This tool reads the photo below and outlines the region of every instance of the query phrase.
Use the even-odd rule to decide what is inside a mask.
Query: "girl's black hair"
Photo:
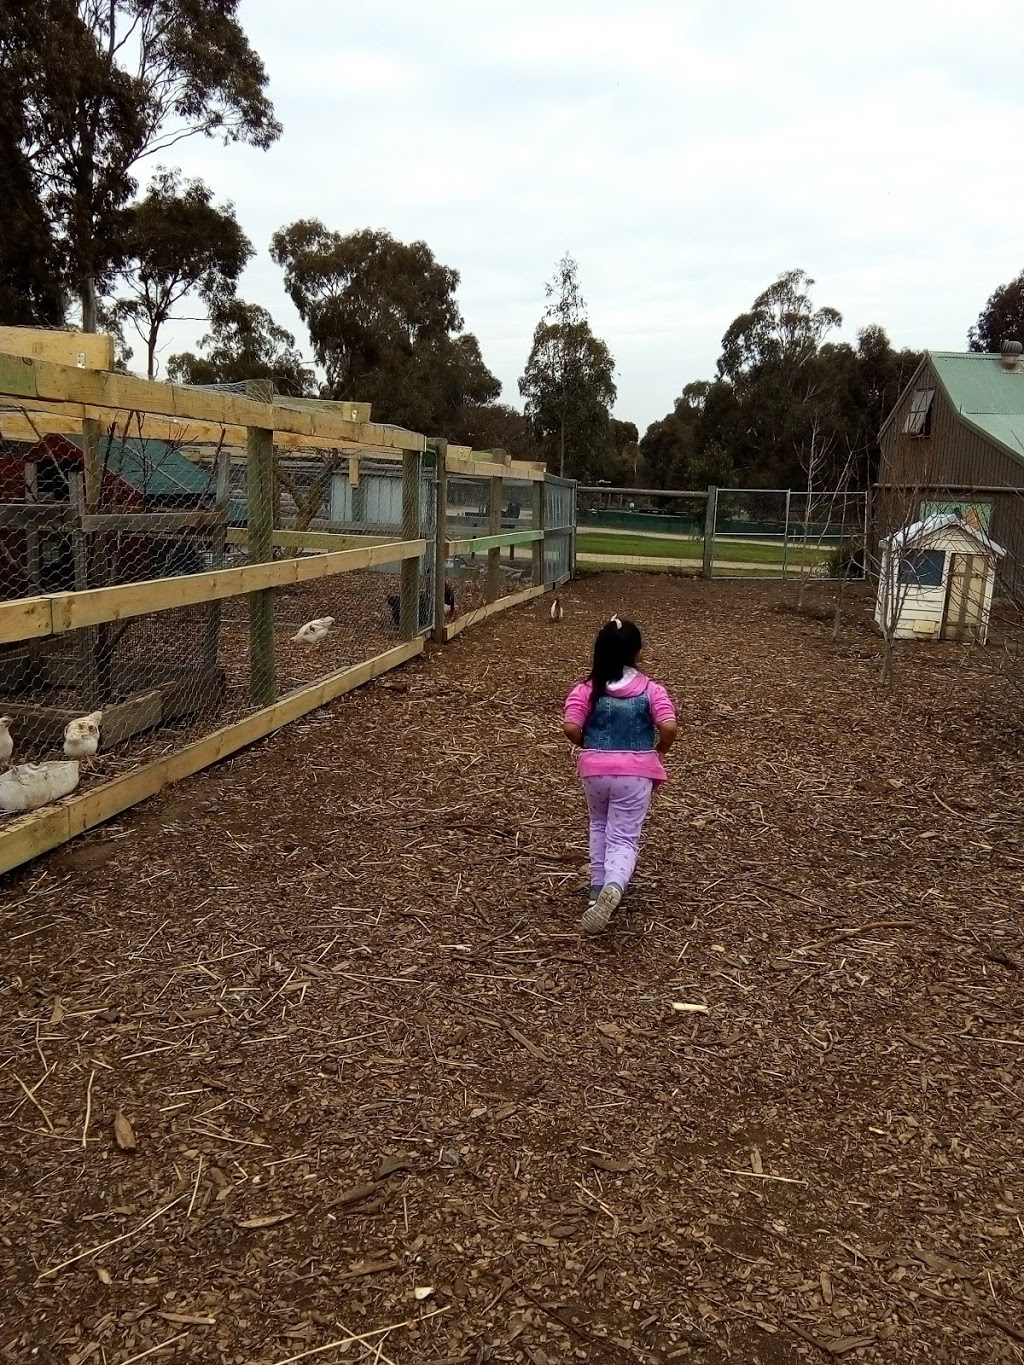
[[[615,617],[603,626],[595,639],[592,668],[588,679],[592,685],[590,712],[592,716],[599,701],[606,694],[607,684],[621,680],[626,668],[632,665],[642,649],[642,637],[639,628],[629,619]]]

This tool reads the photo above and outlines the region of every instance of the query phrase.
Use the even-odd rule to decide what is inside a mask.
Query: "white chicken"
[[[10,731],[10,727],[13,717],[3,715],[0,719],[0,764],[8,764],[13,754],[14,746]]]
[[[79,762],[56,761],[42,764],[26,764],[13,767],[0,775],[0,812],[9,813],[31,811],[67,796],[77,787],[80,775]]]
[[[65,728],[64,735],[63,751],[68,758],[75,759],[89,758],[95,756],[99,748],[102,711],[97,711],[84,716],[71,720]]]
[[[550,612],[550,619],[554,622],[559,622],[563,619],[564,611],[559,597],[557,594],[552,601]]]
[[[336,618],[328,617],[314,619],[301,627],[292,638],[292,642],[310,645],[317,645],[327,636]]]

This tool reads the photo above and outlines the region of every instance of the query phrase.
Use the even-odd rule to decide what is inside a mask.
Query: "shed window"
[[[929,436],[931,432],[931,413],[934,389],[917,389],[913,397],[911,409],[904,426],[904,433],[918,436]]]
[[[938,550],[918,550],[908,552],[902,556],[899,566],[899,582],[904,585],[919,587],[940,587],[943,581],[945,565],[945,552]]]

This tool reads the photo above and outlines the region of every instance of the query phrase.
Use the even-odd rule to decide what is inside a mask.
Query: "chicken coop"
[[[979,526],[971,524],[958,510],[930,516],[884,539],[874,619],[882,631],[891,626],[893,638],[944,640],[985,643],[998,565],[1007,552]]]
[[[86,591],[217,568],[225,561],[229,510],[222,490],[169,442],[119,434],[94,438],[95,496],[88,510],[85,497],[87,437],[49,432],[33,442],[6,442],[0,450],[0,598],[5,600]],[[138,732],[218,707],[225,679],[218,662],[219,602],[170,612],[164,620],[138,617],[0,647],[0,711],[12,717],[23,747],[39,753],[60,746],[67,722],[87,712],[104,710],[103,743],[106,749]]]

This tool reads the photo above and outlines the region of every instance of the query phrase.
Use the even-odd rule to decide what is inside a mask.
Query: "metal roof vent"
[[[1003,340],[1001,348],[1000,363],[1004,369],[1011,371],[1020,369],[1020,360],[1024,347],[1018,340]]]

